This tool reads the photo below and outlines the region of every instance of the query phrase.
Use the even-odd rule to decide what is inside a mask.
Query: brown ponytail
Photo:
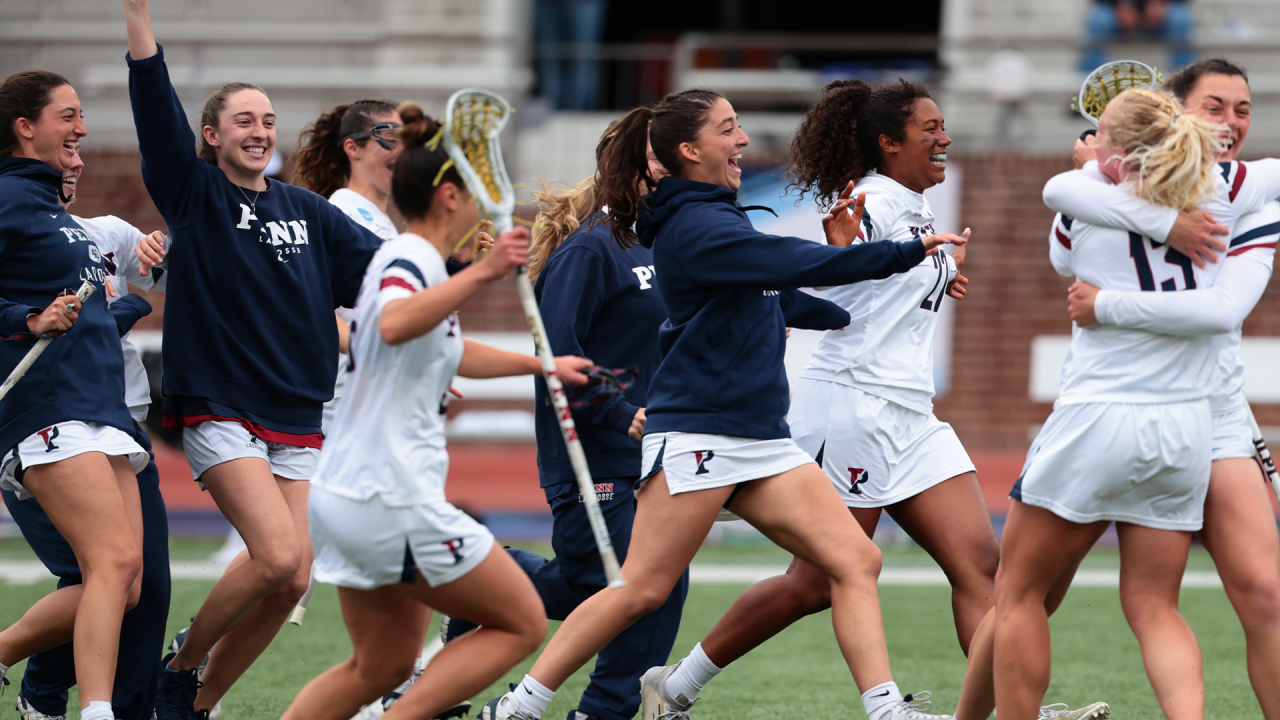
[[[410,220],[424,217],[429,211],[437,186],[448,181],[464,191],[467,187],[461,176],[451,163],[438,137],[443,129],[441,123],[426,115],[416,103],[407,102],[400,105],[398,109],[403,125],[399,131],[402,150],[396,161],[392,177],[392,197],[400,211]]]
[[[395,112],[397,105],[385,100],[361,100],[350,104],[339,105],[324,113],[314,122],[305,127],[300,135],[298,148],[293,155],[295,163],[293,183],[327,198],[337,190],[347,185],[351,172],[350,161],[343,147],[345,137],[369,130],[376,118]],[[354,141],[363,146],[370,138]]]

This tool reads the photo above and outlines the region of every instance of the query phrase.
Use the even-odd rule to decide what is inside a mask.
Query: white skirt
[[[642,452],[641,483],[664,469],[669,493],[675,494],[734,485],[779,474],[814,461],[789,438],[765,440],[696,433],[669,432],[645,435]]]
[[[53,463],[87,452],[100,452],[109,456],[123,456],[128,458],[135,474],[145,469],[149,462],[149,455],[130,435],[112,426],[78,421],[65,421],[46,428],[24,439],[0,461],[0,489],[15,492],[19,501],[32,497],[19,480],[25,471],[34,466]]]
[[[1009,497],[1048,510],[1071,522],[1117,521],[1165,530],[1194,531],[1201,529],[1209,477],[1212,431],[1207,399],[1183,403],[1151,404],[1093,403],[1057,405],[1033,443],[1022,472]]]

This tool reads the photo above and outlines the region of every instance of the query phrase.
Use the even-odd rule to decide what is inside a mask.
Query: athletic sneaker
[[[1057,703],[1041,707],[1038,720],[1105,720],[1110,717],[1110,708],[1108,704],[1103,702],[1097,702],[1073,711],[1064,703]]]
[[[452,617],[446,614],[442,614],[440,628],[440,640],[442,644],[446,644],[479,627],[477,624],[458,618]]]
[[[540,716],[532,713],[520,705],[513,692],[509,692],[503,696],[490,700],[481,710],[477,717],[483,720],[540,720]]]
[[[155,702],[155,713],[157,720],[195,720],[199,717],[207,717],[207,713],[198,713],[193,709],[196,695],[201,685],[197,669],[181,670],[173,670],[168,667],[169,662],[174,658],[174,652],[164,657],[162,661]]]
[[[170,652],[176,654],[184,643],[189,633],[190,627],[188,626],[178,631],[170,642],[169,647]],[[222,716],[222,709],[220,701],[208,712],[208,720],[221,720]],[[211,659],[211,651],[206,654],[197,670],[197,677],[201,677]]]
[[[913,694],[907,694],[903,700],[885,707],[871,720],[954,720],[954,716],[943,714],[930,714],[926,711],[931,710],[931,693],[927,691]]]
[[[19,695],[17,701],[16,708],[20,716],[21,720],[66,720],[66,715],[48,715],[41,712],[32,706],[25,698]]]
[[[667,680],[679,663],[675,665],[654,667],[645,672],[641,679],[641,699],[642,703],[641,720],[689,720],[689,709],[697,700],[690,701],[683,695],[674,698],[670,696],[665,687]]]

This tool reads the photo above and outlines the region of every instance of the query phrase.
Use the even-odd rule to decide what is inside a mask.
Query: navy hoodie
[[[0,340],[0,378],[7,377],[37,341],[27,326],[27,317],[48,307],[64,291],[76,292],[86,279],[99,288],[81,307],[76,323],[65,333],[52,341],[42,355],[0,403],[0,453],[9,451],[25,438],[55,423],[71,420],[107,425],[132,433],[133,421],[124,402],[124,370],[117,322],[107,309],[105,282],[107,275],[100,252],[89,236],[58,203],[62,176],[43,161],[24,158],[0,157]]]
[[[848,313],[833,304],[794,291],[802,287],[842,285],[908,271],[925,258],[923,242],[857,244],[843,249],[796,238],[773,236],[757,232],[735,200],[735,192],[719,186],[676,178],[664,178],[639,211],[637,230],[641,244],[653,248],[657,283],[670,316],[659,333],[663,359],[650,387],[645,434],[675,431],[763,439],[791,437],[785,417],[789,407],[789,389],[783,364],[786,326],[836,330],[849,322]]]
[[[535,290],[553,354],[585,356],[601,367],[610,369],[637,368],[634,384],[621,394],[572,413],[593,478],[638,476],[642,446],[626,434],[638,409],[645,406],[649,383],[661,360],[657,333],[667,314],[653,276],[653,252],[640,246],[625,250],[612,240],[608,224],[591,225],[598,214],[563,241],[550,257],[537,278]],[[543,487],[575,480],[558,420],[548,396],[544,379],[536,379],[536,424],[540,481]],[[566,388],[570,401],[576,397],[575,388]]]
[[[166,425],[178,428],[216,417],[238,420],[264,440],[319,448],[322,404],[333,397],[338,347],[334,308],[354,305],[367,263],[382,243],[377,236],[352,222],[342,211],[310,191],[274,180],[260,193],[235,186],[222,171],[195,155],[195,138],[168,76],[161,49],[154,57],[129,61],[130,95],[141,154],[143,179],[174,240],[168,259],[169,282],[166,299],[163,352]]]

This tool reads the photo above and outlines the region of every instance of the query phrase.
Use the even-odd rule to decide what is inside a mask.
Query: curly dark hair
[[[1210,74],[1218,74],[1230,76],[1240,76],[1248,85],[1248,76],[1243,68],[1223,58],[1208,58],[1190,64],[1180,70],[1165,82],[1162,89],[1166,92],[1171,94],[1181,102],[1185,104],[1187,97],[1201,77]]]
[[[898,142],[905,140],[905,128],[914,111],[914,100],[931,97],[924,85],[900,79],[876,88],[860,80],[844,80],[832,82],[823,89],[823,95],[810,109],[790,145],[791,159],[787,169],[788,189],[799,189],[799,200],[811,192],[822,208],[830,208],[850,180],[857,180],[878,167],[881,161],[879,139],[883,134]]]
[[[346,186],[350,178],[351,166],[343,146],[344,139],[351,134],[369,130],[376,118],[396,112],[397,106],[388,100],[360,100],[353,103],[339,105],[324,113],[314,122],[306,126],[300,134],[298,148],[294,153],[295,166],[293,182],[327,198],[337,190]],[[362,147],[370,138],[354,141]]]

